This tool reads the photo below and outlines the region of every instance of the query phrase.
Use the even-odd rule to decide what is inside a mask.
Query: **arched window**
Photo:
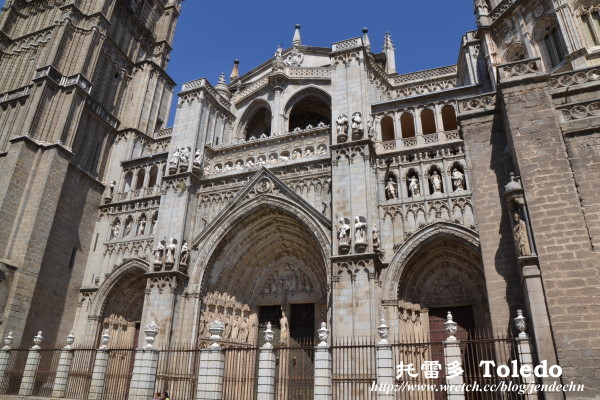
[[[519,61],[523,60],[528,58],[528,54],[526,48],[520,43],[516,43],[511,45],[510,45],[504,54],[505,61],[508,63]]]
[[[546,63],[550,68],[554,68],[564,60],[566,55],[566,47],[561,34],[558,28],[558,24],[554,18],[547,18],[541,21],[536,28],[534,36],[542,53],[544,54],[544,58]]]
[[[415,126],[414,119],[412,114],[408,112],[404,112],[406,113],[403,113],[400,120],[401,122],[402,137],[404,138],[408,138],[416,136],[415,135]]]
[[[445,105],[441,110],[443,126],[445,131],[450,131],[457,130],[458,128],[456,115],[454,107],[450,105]]]
[[[434,112],[430,109],[424,109],[421,113],[421,122],[422,126],[423,134],[431,134],[436,132],[437,131],[436,127],[435,118]]]
[[[149,186],[149,187],[153,187],[157,185],[158,167],[159,166],[153,166],[150,171]]]
[[[130,171],[125,175],[123,187],[123,192],[129,192],[131,189],[132,180],[133,176],[133,173]]]
[[[395,140],[395,136],[394,125],[393,120],[391,116],[387,116],[381,119],[381,128],[382,140],[383,142]]]
[[[267,136],[271,136],[271,119],[272,121],[271,111],[266,107],[261,107],[257,110],[254,113],[250,118],[246,126],[245,131],[245,139],[248,140],[252,138],[258,139],[261,135],[265,134]]]
[[[145,175],[145,169],[141,168],[138,172],[137,174],[137,178],[135,188],[135,190],[138,190],[142,188],[143,186]]]
[[[319,90],[312,89],[308,89],[293,96],[286,106],[286,110],[289,110],[288,123],[288,131],[291,132],[298,128],[304,130],[308,126],[316,127],[321,123],[331,125],[331,113],[330,98],[326,93]]]
[[[587,41],[590,46],[600,46],[600,4],[592,4],[590,5],[585,5],[579,8],[578,13],[582,20],[584,33]]]

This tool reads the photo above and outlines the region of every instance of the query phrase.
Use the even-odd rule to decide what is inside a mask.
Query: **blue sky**
[[[235,57],[240,59],[240,74],[244,73],[271,57],[280,43],[284,48],[290,47],[295,23],[301,24],[302,44],[327,47],[334,42],[361,35],[361,29],[367,26],[373,52],[380,52],[385,32],[390,31],[396,48],[396,65],[399,73],[407,73],[456,63],[461,36],[467,31],[476,29],[472,0],[431,0],[425,1],[385,0],[302,0],[293,2],[282,0],[230,0],[226,2],[211,0],[185,0],[183,5],[176,32],[169,64],[167,71],[178,84],[176,92],[180,90],[182,83],[203,77],[216,84],[219,74],[223,71],[228,77]],[[169,117],[169,127],[174,119],[174,106]]]
[[[291,46],[295,23],[301,24],[302,44],[328,47],[334,42],[362,35],[361,29],[367,26],[373,52],[380,52],[385,32],[389,30],[396,48],[396,65],[399,73],[407,73],[456,63],[461,37],[465,32],[476,28],[472,0],[387,1],[377,0],[358,1],[308,0],[298,1],[250,0],[244,1],[232,0],[227,2],[204,0],[186,0],[183,5],[175,36],[168,72],[178,84],[177,93],[184,82],[204,77],[215,84],[221,71],[228,77],[235,58],[240,59],[240,75],[272,57],[279,43],[285,48]],[[171,126],[175,109],[173,108],[170,116]]]

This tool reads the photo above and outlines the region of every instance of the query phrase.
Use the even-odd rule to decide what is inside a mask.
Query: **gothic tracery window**
[[[600,5],[596,4],[590,5],[584,5],[578,10],[578,14],[582,20],[584,33],[587,41],[590,46],[600,46]]]
[[[535,36],[537,40],[538,45],[544,56],[546,64],[550,67],[553,68],[559,65],[566,57],[566,47],[557,23],[555,19],[551,18],[547,18],[538,25]]]

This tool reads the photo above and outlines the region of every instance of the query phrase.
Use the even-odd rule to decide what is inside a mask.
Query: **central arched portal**
[[[211,320],[218,319],[225,323],[224,340],[257,345],[259,336],[258,327],[270,321],[276,334],[275,340],[284,342],[288,340],[302,341],[315,337],[317,323],[327,319],[327,273],[324,250],[312,231],[296,216],[275,207],[262,206],[236,223],[220,241],[209,260],[202,282],[203,307],[199,330],[201,337],[208,337],[207,325]]]

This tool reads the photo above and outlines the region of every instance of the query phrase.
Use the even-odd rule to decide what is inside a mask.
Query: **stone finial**
[[[33,338],[34,345],[31,349],[38,350],[40,349],[40,344],[41,344],[43,340],[42,331],[38,331],[38,334]]]
[[[225,329],[225,325],[222,321],[214,320],[209,324],[209,331],[211,334],[210,339],[214,342],[208,347],[214,349],[220,349],[219,343],[222,339],[222,335]]]
[[[226,84],[225,78],[225,74],[223,72],[219,75],[218,84]]]
[[[110,339],[109,330],[107,329],[105,329],[101,337],[101,345],[99,349],[101,350],[105,350],[108,348],[108,344]]]
[[[155,320],[151,320],[151,322],[145,327],[144,332],[146,336],[145,337],[146,344],[145,349],[154,349],[153,345],[155,341],[156,337],[160,330],[159,326],[156,324]]]
[[[239,60],[235,58],[234,63],[230,76],[230,82],[234,81],[235,80],[239,77]]]
[[[381,318],[380,322],[380,326],[378,328],[378,333],[380,337],[379,345],[380,344],[387,344],[389,343],[387,339],[389,334],[389,328],[384,318]]]
[[[369,49],[370,49],[370,41],[368,35],[368,29],[367,27],[363,27],[362,30],[363,35],[362,37],[363,41],[363,45]]]
[[[449,311],[447,315],[447,320],[444,324],[445,330],[448,335],[447,341],[457,341],[455,335],[457,332],[457,323],[453,321],[453,317],[450,311]]]
[[[296,24],[295,27],[295,31],[293,36],[293,40],[292,42],[293,46],[301,45],[301,41],[300,30],[301,26],[300,24]]]
[[[273,347],[271,342],[273,341],[274,337],[274,333],[272,329],[272,325],[269,321],[266,328],[264,332],[264,339],[266,343],[262,346],[265,348],[271,348]]]
[[[384,38],[383,48],[383,52],[386,56],[386,62],[385,69],[388,74],[396,73],[395,58],[395,48],[392,41],[391,35],[387,31]]]
[[[66,345],[64,348],[64,349],[69,350],[71,349],[75,339],[74,331],[72,329],[66,339]]]
[[[518,334],[519,339],[527,339],[528,337],[527,332],[526,334],[527,326],[527,319],[523,314],[523,310],[519,309],[517,311],[517,317],[514,318],[516,328],[520,331],[519,336]]]
[[[505,194],[515,191],[519,191],[523,189],[518,176],[515,176],[514,172],[510,172],[509,177],[510,175],[510,180],[505,186]]]
[[[8,335],[4,339],[5,346],[1,349],[4,350],[10,350],[11,347],[10,347],[13,341],[12,331],[10,331]]]
[[[320,343],[317,345],[320,347],[324,347],[328,345],[329,334],[329,330],[327,329],[326,324],[325,322],[321,322],[321,327],[318,331]]]

